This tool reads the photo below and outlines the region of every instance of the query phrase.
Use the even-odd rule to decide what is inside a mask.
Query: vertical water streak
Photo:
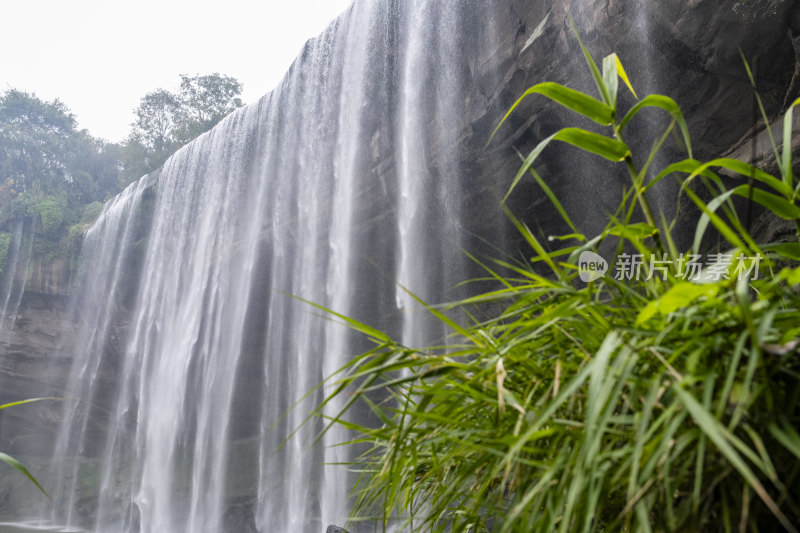
[[[637,77],[640,84],[640,92],[644,95],[658,92],[658,69],[655,68],[652,46],[647,46],[647,41],[652,35],[650,19],[652,15],[650,11],[648,0],[636,0],[633,2],[634,16],[634,30],[636,33],[636,38],[643,44],[640,48],[641,52],[637,55],[636,60],[638,64],[638,69]]]
[[[0,309],[0,344],[7,343],[18,314],[28,278],[28,271],[32,255],[35,229],[35,220],[30,223],[31,228],[27,240],[27,246],[25,246],[25,228],[26,224],[23,219],[15,225],[13,239],[9,246],[4,273],[4,283],[0,297],[2,301],[2,309]]]
[[[4,328],[9,309],[9,305],[12,299],[16,279],[17,261],[21,246],[23,230],[23,222],[19,221],[15,226],[13,237],[13,241],[9,244],[4,271],[4,281],[0,297],[2,300],[2,311],[0,314],[0,332],[7,332]],[[8,340],[6,339],[0,339],[0,343]]]
[[[457,137],[462,125],[464,106],[460,34],[464,7],[455,2],[433,2],[414,0],[405,5],[407,18],[400,81],[400,100],[397,121],[398,156],[397,175],[399,186],[397,226],[398,236],[398,283],[414,296],[402,289],[397,292],[397,306],[404,311],[402,341],[409,346],[420,346],[436,341],[441,333],[440,325],[430,322],[415,300],[414,295],[429,303],[440,302],[457,281],[462,281],[461,241],[449,242],[447,249],[441,246],[442,240],[459,236],[461,179]]]
[[[130,279],[124,280],[123,276],[130,277],[131,273],[124,268],[131,251],[131,242],[135,234],[136,213],[140,205],[143,192],[148,187],[148,180],[144,179],[131,185],[107,205],[98,219],[86,233],[82,250],[82,267],[79,273],[72,308],[75,322],[80,324],[76,338],[79,344],[74,347],[74,359],[66,393],[60,433],[54,448],[54,458],[77,457],[89,455],[87,448],[94,444],[90,441],[101,434],[90,430],[90,424],[96,423],[92,416],[100,416],[105,408],[96,401],[102,394],[103,383],[98,379],[99,369],[108,353],[109,331],[117,314],[125,304],[120,297],[119,285],[125,283],[136,283]],[[83,463],[74,459],[60,464],[54,496],[54,522],[65,521],[68,527],[78,519],[74,516],[80,479],[83,474]]]
[[[285,83],[270,96],[268,147],[262,178],[268,186],[264,212],[267,219],[269,250],[265,259],[265,270],[269,273],[264,348],[264,395],[259,448],[259,490],[256,520],[260,530],[268,530],[280,523],[293,530],[308,530],[310,522],[319,525],[319,512],[309,491],[314,484],[313,477],[318,468],[314,459],[306,453],[307,439],[298,438],[284,444],[285,435],[300,425],[297,418],[311,402],[306,402],[290,412],[291,405],[313,387],[314,369],[322,355],[320,324],[292,296],[323,302],[324,290],[322,270],[326,260],[324,245],[330,213],[325,204],[330,196],[330,150],[325,141],[336,137],[330,128],[331,98],[335,98],[336,86],[327,82],[327,77],[336,75],[331,69],[330,40],[338,34],[331,30],[307,45],[303,56],[315,67],[309,72],[294,68]],[[299,435],[311,436],[306,428]]]
[[[303,460],[300,442],[292,442],[280,449],[285,433],[274,429],[273,424],[283,422],[282,429],[293,426],[287,420],[280,420],[297,397],[295,393],[305,379],[302,370],[309,362],[301,348],[313,341],[307,318],[294,311],[295,304],[290,295],[313,298],[318,277],[312,272],[322,259],[317,254],[322,236],[315,236],[312,225],[317,221],[319,202],[324,192],[314,190],[313,182],[319,179],[314,161],[305,158],[304,147],[315,144],[309,133],[314,131],[315,114],[322,112],[323,104],[311,89],[312,79],[306,79],[300,69],[294,69],[279,91],[270,95],[266,158],[262,178],[268,185],[264,214],[267,218],[268,237],[270,252],[265,260],[269,277],[268,286],[274,289],[268,293],[264,357],[264,395],[259,452],[259,510],[256,520],[260,530],[268,530],[276,524],[284,524],[291,529],[302,530],[304,521],[313,513],[308,507],[304,493],[307,488],[309,466]],[[304,51],[316,65],[325,66],[318,47],[313,44]],[[293,465],[296,476],[288,477]],[[297,112],[297,123],[290,119]]]
[[[375,52],[379,45],[373,41],[380,32],[378,27],[387,23],[378,19],[378,7],[376,2],[355,2],[345,37],[343,54],[346,59],[342,73],[342,89],[338,104],[338,132],[333,170],[334,192],[332,199],[333,216],[328,241],[330,255],[325,279],[327,301],[331,310],[353,317],[353,297],[359,283],[354,264],[359,258],[356,249],[355,221],[363,178],[358,174],[366,172],[361,160],[368,149],[364,142],[367,107],[364,102],[369,98],[368,70],[383,58]],[[347,516],[347,489],[349,485],[346,470],[340,466],[331,466],[323,470],[321,514],[324,523],[343,523]],[[325,331],[325,355],[322,366],[322,376],[331,376],[345,364],[351,355],[350,332],[337,322],[330,322]],[[346,434],[338,425],[326,433],[324,462],[330,465],[343,465],[348,459],[338,444],[346,440]],[[326,406],[325,416],[337,417],[344,401],[338,399]],[[325,390],[330,393],[334,385],[329,385]]]
[[[228,117],[222,124],[173,156],[167,163],[161,175],[149,249],[142,269],[149,277],[134,315],[128,357],[141,357],[137,416],[138,426],[134,448],[139,482],[134,499],[144,531],[192,531],[213,532],[220,531],[228,441],[228,423],[242,341],[257,239],[258,184],[249,171],[258,106],[252,106]]]

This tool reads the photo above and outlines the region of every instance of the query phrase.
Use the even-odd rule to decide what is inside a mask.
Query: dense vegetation
[[[331,379],[338,385],[317,413],[340,402],[344,406],[333,420],[356,433],[349,447],[364,451],[351,467],[359,473],[352,521],[375,521],[384,527],[398,522],[411,531],[529,532],[618,531],[795,531],[800,519],[800,340],[800,244],[800,181],[793,176],[791,157],[792,110],[787,111],[782,150],[773,142],[780,175],[776,177],[739,160],[719,159],[704,163],[693,159],[688,129],[679,107],[668,97],[650,94],[625,112],[616,103],[620,78],[633,90],[615,54],[606,58],[600,69],[583,48],[600,95],[598,99],[554,83],[536,84],[521,98],[542,95],[607,128],[608,135],[566,127],[541,142],[525,159],[515,181],[534,179],[559,211],[570,233],[543,244],[525,225],[514,220],[534,254],[530,262],[497,261],[485,269],[498,288],[453,305],[468,315],[475,305],[501,305],[499,315],[463,326],[448,318],[443,308],[428,307],[453,332],[443,345],[413,349],[366,325],[341,317],[376,343]],[[583,235],[534,167],[539,154],[557,140],[620,164],[631,182],[606,228],[598,235]],[[672,235],[674,222],[653,211],[647,193],[663,179],[678,179],[683,199],[695,206],[700,216],[692,249],[678,250]],[[732,199],[736,194],[749,199],[789,225],[790,242],[756,242]],[[672,121],[656,132],[651,153],[634,155],[625,140],[626,127],[647,107],[661,108]],[[664,142],[677,131],[688,158],[653,171]],[[345,421],[349,408],[363,401],[382,423],[372,427]],[[732,185],[714,171],[720,167],[738,176]],[[617,273],[602,270],[602,250]]]
[[[102,204],[131,182],[161,166],[165,160],[181,146],[212,127],[233,110],[243,105],[238,97],[243,87],[235,78],[218,74],[191,77],[182,75],[180,89],[176,94],[161,88],[144,96],[135,111],[136,120],[127,139],[122,144],[112,143],[93,137],[85,130],[79,130],[74,116],[60,100],[44,101],[33,94],[11,88],[0,95],[0,272],[5,265],[14,224],[24,221],[35,227],[33,249],[37,256],[59,256],[65,254],[71,238],[80,235],[102,210]]]

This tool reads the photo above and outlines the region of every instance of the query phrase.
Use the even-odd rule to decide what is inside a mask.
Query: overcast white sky
[[[176,91],[180,74],[206,74],[217,72],[235,77],[244,84],[243,101],[253,102],[276,85],[297,55],[306,39],[317,35],[350,4],[351,0],[118,0],[4,0],[0,6],[3,27],[0,33],[0,91],[15,88],[32,92],[46,101],[59,97],[76,115],[80,128],[86,128],[95,136],[118,142],[124,138],[133,119],[132,111],[144,94],[160,87]]]

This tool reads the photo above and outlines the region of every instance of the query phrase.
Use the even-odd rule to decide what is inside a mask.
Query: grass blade
[[[678,385],[674,385],[673,390],[678,398],[687,409],[697,425],[742,476],[788,532],[798,533],[798,531],[792,524],[769,495],[764,487],[752,471],[728,441],[725,435],[725,428],[691,395]]]
[[[50,500],[50,496],[29,471],[18,461],[12,457],[4,453],[0,452],[0,461],[4,462],[18,471],[26,477]]]

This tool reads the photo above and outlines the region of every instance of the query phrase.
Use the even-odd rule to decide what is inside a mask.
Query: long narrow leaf
[[[609,104],[614,112],[617,107],[618,81],[619,81],[617,66],[619,62],[616,54],[610,54],[604,58],[602,65],[603,67],[603,81],[609,95]]]
[[[554,135],[553,140],[557,140],[571,144],[586,151],[599,155],[613,162],[620,162],[630,155],[630,151],[626,144],[617,140],[595,133],[584,130],[580,128],[564,128]]]
[[[691,143],[688,126],[679,107],[675,101],[667,96],[659,95],[648,95],[634,106],[623,118],[620,122],[618,128],[621,132],[633,118],[643,109],[647,107],[655,107],[660,108],[668,112],[680,127],[689,159],[693,158],[692,153]]]
[[[610,125],[613,121],[613,109],[599,100],[578,91],[554,82],[544,82],[529,88],[510,108],[490,136],[490,142],[499,129],[518,106],[527,98],[532,95],[537,94],[544,96],[563,106],[584,116],[602,125]]]
[[[784,219],[793,220],[800,218],[800,207],[782,197],[767,192],[757,188],[752,189],[747,185],[742,185],[733,189],[734,193],[745,198],[749,198],[767,208],[773,213]]]
[[[691,395],[678,385],[674,385],[673,390],[678,398],[687,409],[697,425],[742,476],[775,516],[787,530],[794,533],[798,531],[788,519],[775,502],[755,475],[725,437],[724,427]]]
[[[791,160],[792,150],[791,141],[793,125],[793,108],[800,103],[800,97],[790,105],[785,114],[783,120],[783,142],[781,158],[781,172],[784,184],[792,189],[793,182],[793,178]]]
[[[542,188],[546,195],[558,212],[562,219],[570,228],[575,233],[571,236],[585,241],[585,238],[574,224],[563,206],[551,189],[536,171],[530,168],[530,172],[539,186]]]
[[[610,106],[613,105],[608,91],[604,83],[603,77],[597,65],[586,46],[584,45],[571,14],[568,13],[569,21],[583,54],[587,64],[590,70],[599,92],[604,102]]]
[[[616,67],[618,76],[622,79],[633,96],[638,100],[638,96],[633,87],[620,59],[617,54],[613,54],[616,60]]]
[[[18,461],[12,457],[4,453],[0,452],[0,461],[4,462],[18,471],[26,477],[49,499],[50,497],[49,495],[30,472]]]
[[[41,398],[36,398],[13,402],[2,405],[0,405],[0,410],[19,405],[22,405],[35,402],[54,400],[55,401],[59,401],[63,398],[53,397],[43,397]]]

